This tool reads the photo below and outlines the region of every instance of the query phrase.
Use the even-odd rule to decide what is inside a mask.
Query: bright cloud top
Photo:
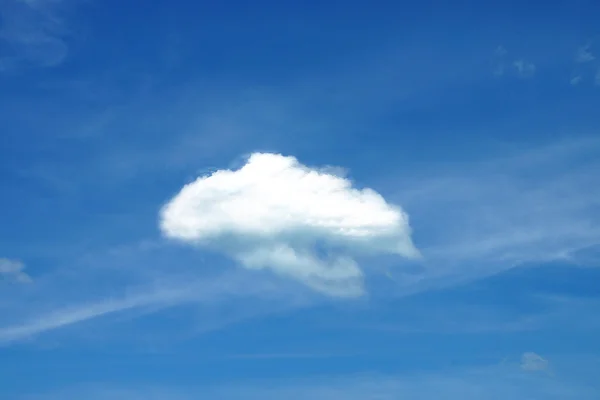
[[[161,211],[161,228],[164,235],[187,243],[215,248],[228,254],[247,268],[256,269],[268,268],[279,274],[297,279],[316,290],[338,296],[355,296],[363,293],[363,272],[351,255],[386,253],[413,258],[420,255],[412,242],[408,217],[401,208],[387,203],[384,198],[372,189],[355,189],[349,180],[324,169],[313,169],[303,165],[295,158],[266,153],[254,153],[248,159],[245,165],[237,170],[219,170],[208,176],[204,176],[185,186]]]

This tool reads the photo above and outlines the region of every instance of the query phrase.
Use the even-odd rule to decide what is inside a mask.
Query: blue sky
[[[104,0],[0,0],[0,397],[13,400],[198,399],[596,399],[600,397],[600,269],[600,56],[599,5],[592,0],[552,1],[536,6],[519,2],[375,2],[143,2]]]

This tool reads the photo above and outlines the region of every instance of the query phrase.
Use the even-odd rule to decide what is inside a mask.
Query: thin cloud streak
[[[423,254],[422,270],[412,276],[397,264],[391,272],[396,283],[394,292],[382,295],[403,295],[484,277],[522,264],[557,261],[593,265],[597,253],[588,250],[600,245],[600,231],[597,227],[597,209],[600,205],[600,189],[595,183],[600,170],[600,161],[595,156],[600,145],[600,140],[585,140],[561,142],[502,158],[467,164],[460,168],[449,169],[432,177],[396,177],[395,182],[402,181],[406,189],[386,199],[403,206],[411,218],[416,242]],[[56,312],[46,313],[34,310],[32,318],[0,328],[0,341],[9,342],[122,311],[175,305],[192,302],[204,302],[208,308],[227,300],[235,301],[274,295],[280,301],[290,295],[289,287],[280,286],[281,282],[265,282],[267,274],[248,270],[236,277],[226,276],[202,281],[202,275],[196,275],[197,269],[190,266],[184,268],[187,278],[171,284],[163,283],[156,287],[108,301],[86,301],[90,296],[79,292],[80,300],[67,301],[74,306],[63,308],[55,307]],[[57,279],[42,291],[47,295],[60,294],[61,280]],[[127,263],[146,265],[150,258],[128,259]],[[245,304],[239,304],[244,315]],[[174,271],[169,263],[170,275]]]
[[[595,182],[600,170],[600,159],[594,156],[600,148],[600,140],[575,141],[556,144],[520,153],[514,156],[466,164],[461,167],[446,168],[446,173],[441,165],[434,176],[408,177],[401,179],[406,188],[389,199],[399,202],[410,215],[417,245],[422,251],[425,271],[419,276],[418,289],[411,280],[406,280],[405,290],[422,290],[431,284],[435,285],[487,276],[522,264],[561,261],[579,264],[584,260],[580,256],[587,254],[585,260],[589,262],[590,253],[585,251],[600,245],[600,222],[597,211],[600,206],[600,189]]]
[[[400,265],[391,271],[396,284],[394,292],[382,295],[403,295],[483,277],[526,263],[561,261],[576,264],[594,264],[596,252],[586,250],[600,245],[600,231],[597,227],[595,210],[600,206],[600,189],[594,184],[600,171],[600,161],[594,156],[600,144],[597,139],[557,143],[507,157],[475,163],[431,177],[398,177],[394,180],[404,182],[406,189],[395,196],[385,196],[391,201],[402,205],[411,218],[416,242],[423,254],[422,271],[410,276]],[[201,281],[201,275],[191,280],[199,286],[192,291],[189,281],[182,280],[172,284],[165,284],[115,300],[101,301],[70,301],[73,306],[49,313],[40,313],[25,322],[10,325],[0,329],[0,341],[8,342],[122,311],[173,305],[201,301],[208,307],[223,301],[274,295],[280,300],[290,296],[289,287],[278,286],[281,282],[265,284],[266,275],[256,271],[245,271],[239,277],[224,276],[215,280]],[[55,281],[43,293],[60,292],[60,281]],[[194,276],[196,268],[185,267],[188,278]],[[141,258],[127,262],[144,265],[149,260]],[[251,276],[255,283],[246,282]],[[509,324],[508,329],[518,329]]]
[[[33,311],[33,315],[22,322],[0,326],[0,345],[29,339],[40,334],[65,328],[88,321],[127,312],[134,312],[134,316],[157,312],[169,308],[184,305],[194,305],[198,312],[206,311],[210,317],[192,330],[197,334],[218,329],[245,319],[271,313],[278,313],[291,308],[305,307],[312,301],[310,297],[306,297],[303,291],[297,291],[275,280],[256,278],[249,274],[232,271],[212,277],[188,273],[175,279],[158,281],[152,286],[147,285],[125,290],[123,296],[106,298],[97,301],[73,300],[68,302],[69,306],[53,307],[55,311]],[[213,311],[218,310],[222,307],[229,307],[232,303],[236,305],[235,309],[228,311],[227,316],[212,315]],[[44,289],[46,291],[61,291],[56,287]]]
[[[155,305],[160,305],[164,306],[177,304],[190,299],[190,294],[185,291],[174,290],[176,291],[159,291],[152,293],[144,294],[113,300],[106,300],[95,303],[86,304],[65,308],[37,318],[19,325],[0,328],[0,343],[12,342],[33,336],[40,333],[50,331],[89,320],[116,313],[143,307]]]
[[[10,55],[0,59],[0,72],[13,70],[22,66],[53,67],[62,63],[68,54],[68,46],[65,40],[67,32],[64,22],[60,15],[60,9],[71,4],[71,0],[5,0],[0,3],[0,13],[3,23],[0,32],[0,40],[9,45],[13,51]]]

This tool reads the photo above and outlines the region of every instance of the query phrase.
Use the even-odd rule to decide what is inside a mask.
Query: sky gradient
[[[550,1],[538,6],[513,1],[417,2],[217,2],[82,0],[0,0],[0,398],[10,400],[359,399],[600,399],[600,177],[600,4],[592,0]]]

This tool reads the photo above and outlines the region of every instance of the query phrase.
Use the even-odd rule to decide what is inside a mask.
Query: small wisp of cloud
[[[523,59],[518,59],[511,61],[509,60],[513,57],[508,57],[508,51],[504,46],[500,45],[495,50],[493,54],[492,72],[496,77],[500,77],[506,74],[515,74],[521,78],[528,78],[534,75],[536,71],[536,67],[534,63]]]
[[[517,60],[513,62],[513,65],[516,70],[519,77],[526,78],[533,76],[535,73],[536,69],[535,65],[531,62],[526,61],[521,59],[522,60]]]
[[[592,54],[591,50],[591,46],[592,45],[588,44],[579,48],[576,55],[575,60],[578,63],[585,63],[590,62],[596,59],[596,57]]]
[[[496,57],[502,57],[506,55],[507,53],[507,51],[504,46],[500,45],[496,48],[496,49],[494,53]]]
[[[23,66],[48,67],[53,67],[62,63],[67,56],[68,48],[65,38],[68,32],[60,15],[60,11],[65,5],[66,1],[56,0],[2,0],[0,4],[0,15],[2,19],[2,25],[0,29],[0,42],[5,44],[13,51],[9,55],[0,57],[0,72],[14,70]]]
[[[534,372],[539,371],[548,372],[549,368],[549,364],[548,360],[533,352],[525,352],[522,356],[520,366],[522,370],[527,371]]]
[[[31,278],[28,274],[24,272],[25,266],[21,261],[17,260],[13,260],[6,258],[0,258],[0,279],[5,279],[16,282],[23,283],[28,283],[33,282]]]
[[[586,82],[590,81],[592,85],[600,86],[600,69],[597,58],[594,53],[593,44],[591,41],[585,45],[578,48],[574,60],[576,67],[573,75],[574,75],[570,82],[574,86],[580,84],[585,79]]]

